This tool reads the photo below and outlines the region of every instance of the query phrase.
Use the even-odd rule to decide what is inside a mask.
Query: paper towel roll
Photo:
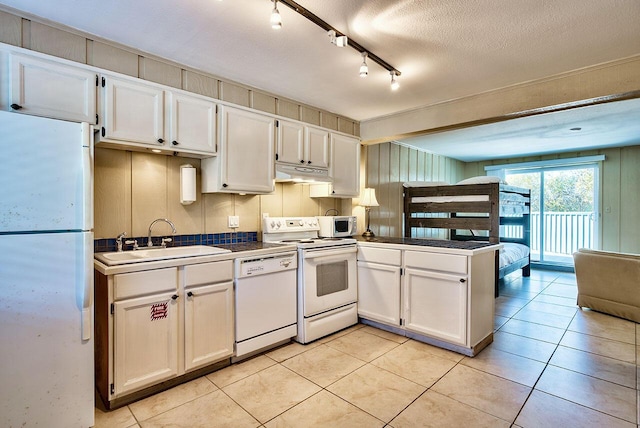
[[[196,168],[189,164],[185,164],[180,166],[180,202],[184,205],[188,205],[196,201]]]

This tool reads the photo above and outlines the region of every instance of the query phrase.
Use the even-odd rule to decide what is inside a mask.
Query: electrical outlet
[[[228,216],[228,227],[231,228],[238,228],[239,226],[239,216]]]

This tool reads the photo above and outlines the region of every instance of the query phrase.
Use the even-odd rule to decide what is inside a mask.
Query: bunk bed
[[[523,276],[530,276],[530,190],[501,183],[496,177],[487,177],[483,176],[465,180],[455,185],[439,182],[409,182],[404,184],[404,238],[416,238],[421,230],[430,229],[445,229],[450,240],[463,240],[486,241],[503,244],[503,249],[496,256],[496,298],[498,294],[498,281],[506,275],[521,269]],[[509,236],[500,233],[508,228]]]

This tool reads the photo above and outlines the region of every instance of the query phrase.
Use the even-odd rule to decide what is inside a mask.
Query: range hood
[[[312,183],[328,183],[333,181],[329,176],[328,169],[315,167],[291,165],[276,163],[276,182],[289,182]]]

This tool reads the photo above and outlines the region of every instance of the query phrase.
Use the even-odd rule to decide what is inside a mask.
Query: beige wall
[[[158,58],[130,47],[118,45],[62,26],[55,26],[2,11],[0,6],[0,42],[36,51],[58,57],[166,85],[270,113],[358,136],[360,131],[358,122],[346,117],[322,110],[236,83],[226,78],[222,79],[215,76]]]
[[[453,159],[400,145],[395,143],[383,143],[374,145],[365,146],[364,166],[366,170],[366,187],[372,187],[376,189],[376,196],[380,206],[371,209],[371,229],[376,235],[383,236],[399,237],[403,236],[402,224],[403,220],[403,189],[402,184],[407,181],[445,181],[452,184],[464,178],[464,163]],[[361,212],[364,208],[358,207]],[[356,199],[353,204],[358,204]]]
[[[464,169],[465,177],[485,175],[484,167],[488,165],[535,161],[604,154],[605,158],[601,167],[601,248],[605,250],[635,253],[640,253],[640,228],[637,223],[640,216],[640,146],[617,148],[543,156],[520,158],[516,159],[466,163]]]
[[[268,213],[272,216],[311,216],[322,215],[329,209],[341,209],[342,200],[331,198],[309,198],[309,185],[285,183],[276,183],[276,191],[270,195],[200,194],[200,160],[110,149],[97,148],[95,159],[95,239],[113,238],[124,231],[129,236],[146,236],[151,222],[157,218],[167,218],[174,222],[178,234],[222,233],[235,231],[227,227],[229,215],[240,216],[240,226],[236,231],[261,231],[261,213]],[[179,170],[182,164],[191,164],[197,168],[197,202],[184,206],[179,203]],[[170,230],[163,222],[154,226],[154,235],[169,234]]]

